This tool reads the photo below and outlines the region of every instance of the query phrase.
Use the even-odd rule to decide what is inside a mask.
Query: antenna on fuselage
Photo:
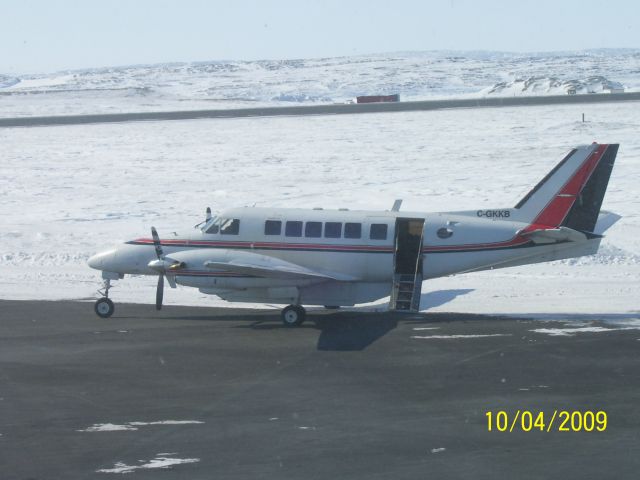
[[[392,211],[396,212],[399,211],[403,201],[402,199],[396,199],[394,202],[394,203],[391,210]]]
[[[210,220],[212,216],[211,209],[212,208],[208,207],[206,209],[206,221],[208,221]]]

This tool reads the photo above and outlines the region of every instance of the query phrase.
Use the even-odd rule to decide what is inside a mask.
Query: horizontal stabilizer
[[[536,244],[546,244],[564,242],[579,242],[587,240],[589,238],[584,233],[564,227],[557,227],[559,228],[538,229],[521,232],[520,235],[528,238]]]
[[[595,234],[601,235],[622,218],[621,216],[609,211],[600,211],[594,230]]]

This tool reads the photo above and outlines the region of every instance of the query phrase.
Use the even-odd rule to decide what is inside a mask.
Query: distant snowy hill
[[[222,61],[126,66],[16,76],[0,74],[0,116],[9,116],[213,108],[230,108],[246,106],[346,102],[358,95],[399,93],[404,101],[457,97],[575,94],[602,92],[603,87],[640,91],[640,50],[621,49],[574,52],[523,54],[492,52],[409,52],[320,59],[269,61]]]
[[[622,83],[610,80],[603,76],[594,76],[583,79],[561,79],[556,77],[536,76],[525,78],[517,78],[514,80],[506,82],[500,82],[489,88],[482,91],[483,96],[516,96],[549,95],[581,94],[602,93],[620,93],[626,91],[625,87]]]

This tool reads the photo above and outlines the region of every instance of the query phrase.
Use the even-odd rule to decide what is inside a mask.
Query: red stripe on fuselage
[[[361,251],[384,252],[390,252],[394,249],[390,246],[350,245],[322,244],[294,243],[237,241],[235,242],[223,241],[208,241],[177,239],[175,240],[161,240],[161,245],[165,246],[186,247],[209,246],[223,248],[231,248],[238,247],[260,249],[301,249],[324,250],[333,250],[338,249],[346,251]],[[153,240],[146,238],[140,238],[132,241],[132,243],[153,244]]]
[[[393,247],[387,246],[346,245],[326,244],[301,244],[246,242],[221,242],[213,241],[161,240],[163,246],[185,247],[185,248],[197,246],[209,246],[213,248],[251,248],[259,250],[261,249],[298,250],[320,251],[324,250],[329,251],[351,252],[358,253],[393,253]],[[462,250],[478,250],[504,248],[526,244],[530,240],[517,236],[508,240],[496,242],[488,243],[464,244],[444,246],[424,245],[422,251],[423,253],[436,252],[444,252]],[[153,244],[153,239],[140,238],[132,241],[134,243]]]

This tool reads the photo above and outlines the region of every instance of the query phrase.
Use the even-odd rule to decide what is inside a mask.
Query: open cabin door
[[[419,312],[423,272],[422,257],[421,253],[423,242],[425,220],[421,218],[396,218],[395,235],[393,285],[390,300],[390,310]]]

